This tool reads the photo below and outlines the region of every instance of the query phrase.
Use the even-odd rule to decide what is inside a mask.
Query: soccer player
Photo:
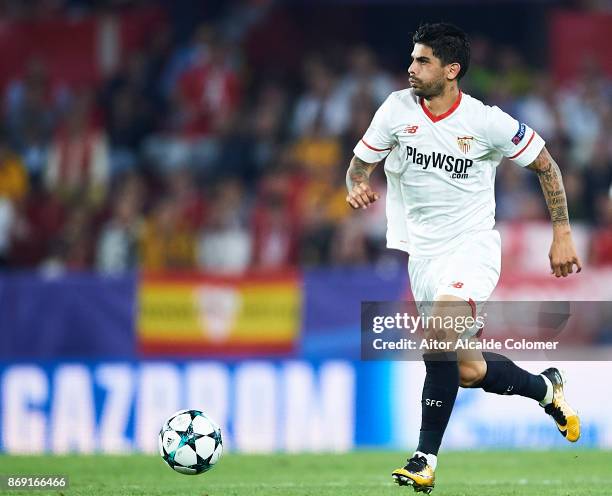
[[[477,316],[477,302],[486,302],[498,282],[501,262],[500,235],[494,228],[494,181],[496,168],[504,156],[537,174],[551,216],[553,237],[549,255],[551,273],[558,278],[582,269],[572,238],[562,177],[558,166],[547,150],[543,139],[527,125],[516,120],[497,107],[488,106],[461,91],[458,84],[469,68],[470,46],[465,33],[450,23],[422,24],[413,37],[412,63],[408,69],[410,88],[392,93],[379,108],[363,138],[356,146],[347,174],[348,202],[353,209],[364,209],[380,198],[369,186],[369,177],[378,163],[386,158],[384,169],[387,179],[386,211],[387,219],[387,246],[410,253],[408,268],[412,291],[417,302],[432,302],[430,316]],[[558,369],[550,368],[537,375],[527,372],[502,355],[460,350],[450,352],[428,352],[423,355],[426,371],[422,397],[422,420],[417,450],[405,466],[391,473],[398,485],[412,485],[415,491],[430,493],[434,486],[437,455],[457,394],[458,386],[480,388],[489,393],[521,395],[538,401],[568,441],[575,442],[580,434],[579,418],[563,397],[563,378]],[[426,329],[426,336],[435,339],[450,339],[434,329]]]

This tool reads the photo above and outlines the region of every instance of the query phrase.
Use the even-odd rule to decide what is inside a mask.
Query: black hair
[[[413,36],[413,43],[419,43],[427,46],[431,48],[434,56],[440,59],[443,65],[454,63],[460,63],[460,70],[457,77],[457,80],[461,79],[468,70],[470,59],[470,44],[467,36],[465,32],[453,24],[441,23],[421,24]]]

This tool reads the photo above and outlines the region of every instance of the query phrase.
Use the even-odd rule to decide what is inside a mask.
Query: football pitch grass
[[[332,455],[241,455],[227,454],[211,472],[196,476],[187,476],[176,473],[166,466],[158,456],[0,456],[0,474],[68,475],[69,487],[60,491],[0,491],[0,496],[32,494],[37,495],[119,495],[242,496],[277,495],[316,496],[327,495],[342,496],[364,495],[375,496],[415,494],[411,487],[396,487],[390,476],[391,471],[402,463],[407,454],[397,452],[361,451],[348,454]],[[519,451],[455,452],[442,453],[439,459],[436,487],[432,494],[438,496],[504,496],[527,495],[552,496],[612,495],[612,451],[591,451],[570,449],[550,452]]]

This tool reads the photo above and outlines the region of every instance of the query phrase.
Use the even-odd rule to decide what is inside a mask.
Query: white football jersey
[[[388,184],[386,200],[387,228],[387,247],[405,251],[417,257],[434,257],[454,249],[471,233],[493,229],[495,222],[494,179],[496,168],[504,156],[523,167],[533,162],[544,146],[544,140],[524,123],[520,123],[497,107],[488,106],[464,93],[460,93],[455,103],[445,114],[433,116],[419,97],[409,88],[391,94],[378,110],[363,138],[354,149],[354,154],[364,162],[377,163],[386,157],[385,170]]]

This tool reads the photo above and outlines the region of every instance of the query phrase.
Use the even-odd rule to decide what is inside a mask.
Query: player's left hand
[[[577,273],[581,272],[582,266],[581,261],[577,255],[573,240],[570,233],[559,235],[555,235],[549,252],[549,256],[551,272],[556,277],[566,277],[573,272],[573,267],[575,264]]]

